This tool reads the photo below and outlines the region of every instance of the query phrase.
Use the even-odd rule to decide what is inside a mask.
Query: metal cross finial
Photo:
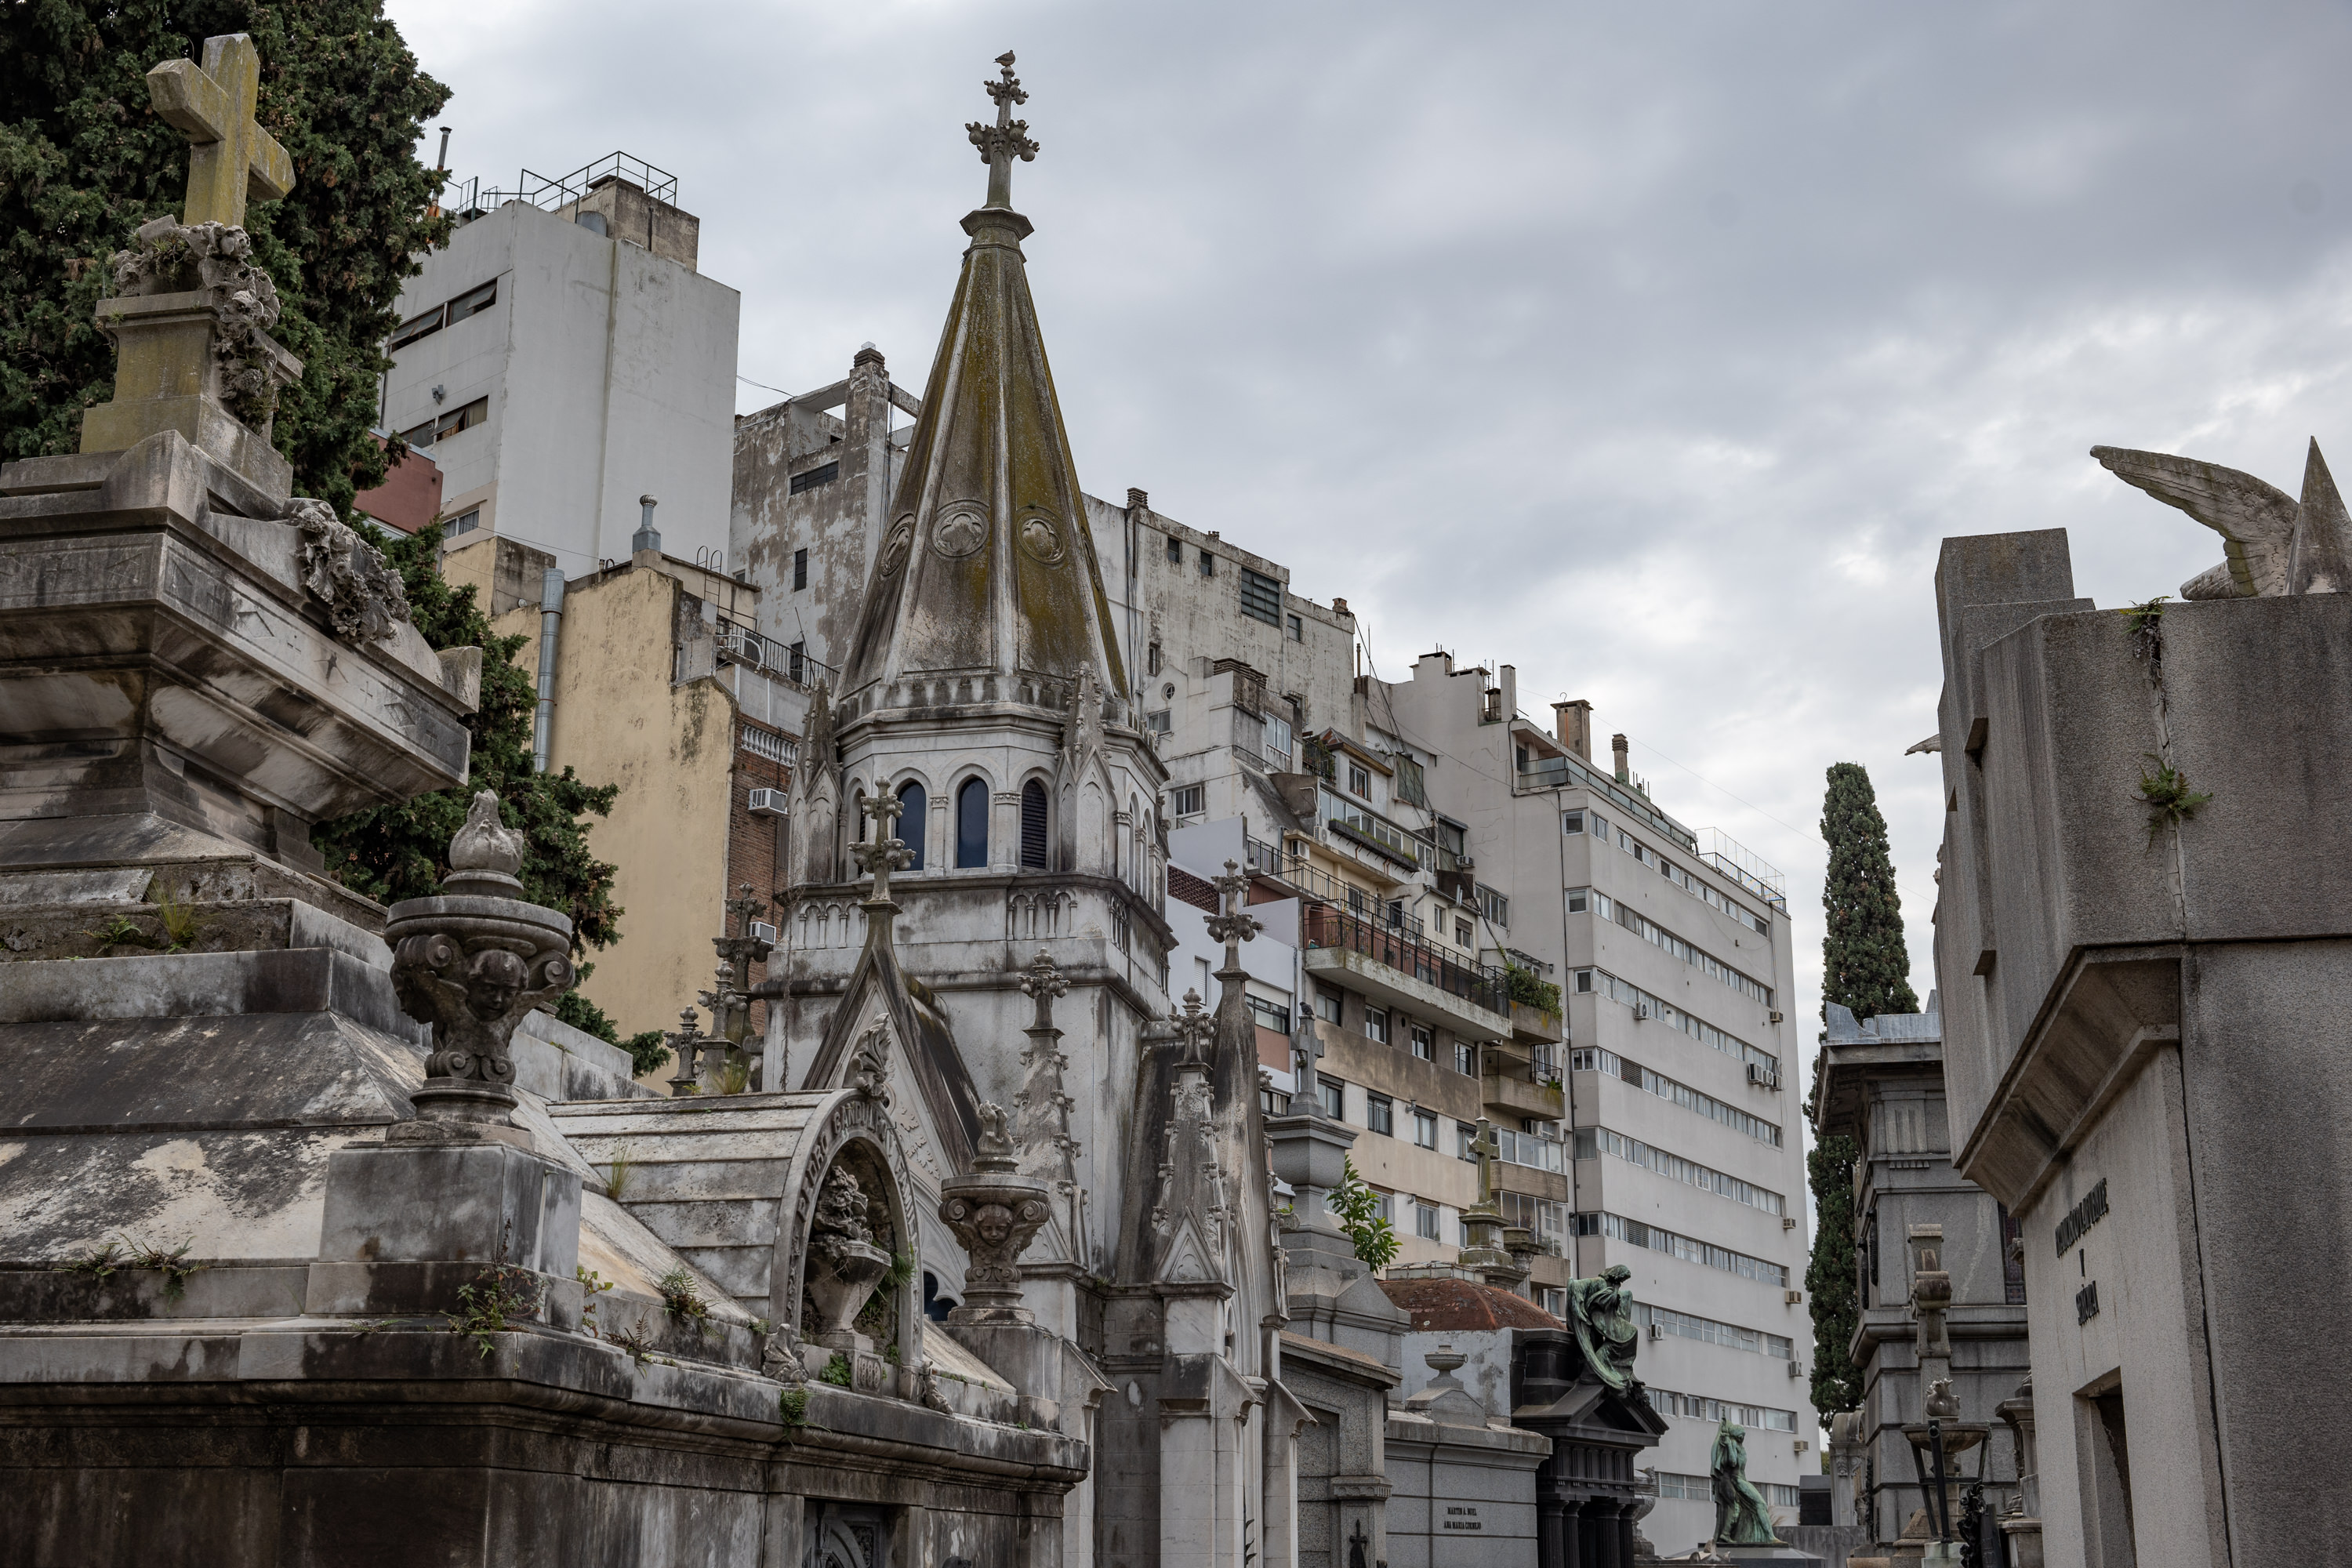
[[[1171,1026],[1180,1044],[1178,1067],[1207,1067],[1206,1044],[1214,1034],[1215,1023],[1213,1016],[1203,1012],[1202,999],[1197,990],[1188,988],[1182,1000],[1182,1012],[1170,1019]]]
[[[1054,1001],[1067,992],[1070,983],[1063,976],[1046,951],[1040,947],[1020,981],[1020,989],[1036,1003],[1035,1029],[1052,1028],[1052,1006]]]
[[[203,66],[184,58],[157,65],[145,77],[154,112],[183,132],[193,144],[183,223],[191,226],[209,222],[242,227],[249,190],[267,201],[284,197],[293,184],[293,169],[286,150],[256,121],[259,57],[248,36],[240,34],[214,37],[205,41]]]
[[[990,169],[987,207],[1010,207],[1010,167],[1012,160],[1034,161],[1039,145],[1026,135],[1027,122],[1010,119],[1011,106],[1027,101],[1027,95],[1012,70],[1014,56],[1010,50],[996,58],[1001,68],[1000,79],[982,84],[997,106],[997,119],[993,127],[980,121],[967,123],[968,137]]]
[[[1203,923],[1210,937],[1225,944],[1227,968],[1239,966],[1239,943],[1254,940],[1263,924],[1244,909],[1250,879],[1234,860],[1225,861],[1226,874],[1213,879],[1213,885],[1221,895],[1222,911]]]
[[[888,871],[911,866],[914,855],[903,840],[896,837],[883,837],[888,824],[899,817],[904,806],[897,796],[884,793],[866,798],[862,807],[875,824],[871,841],[853,847],[853,856],[873,879],[874,884],[869,897],[877,901],[888,899]]]

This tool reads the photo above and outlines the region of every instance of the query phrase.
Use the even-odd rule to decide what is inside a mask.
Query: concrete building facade
[[[675,182],[621,153],[524,196],[493,193],[462,214],[447,247],[427,253],[403,289],[382,399],[382,426],[432,456],[443,477],[440,510],[452,546],[477,532],[495,533],[551,555],[569,577],[630,556],[642,494],[659,497],[671,554],[722,567],[726,557],[740,295],[698,271],[698,220],[673,205]]]

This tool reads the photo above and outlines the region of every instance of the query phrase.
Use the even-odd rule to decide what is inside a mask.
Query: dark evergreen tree
[[[1910,965],[1884,822],[1868,773],[1860,763],[1840,763],[1829,767],[1821,830],[1830,852],[1822,895],[1826,927],[1823,948],[1822,1001],[1847,1005],[1861,1021],[1883,1013],[1916,1013],[1920,1005],[1908,981]]]
[[[1853,1180],[1856,1152],[1851,1139],[1840,1137],[1826,1139],[1808,1153],[1809,1178],[1815,1199],[1817,1227],[1804,1284],[1815,1331],[1811,1383],[1811,1402],[1822,1415],[1858,1408],[1863,1392],[1860,1373],[1849,1357],[1858,1322],[1859,1289],[1856,1258]]]
[[[399,289],[417,254],[446,239],[447,219],[426,215],[441,177],[421,166],[413,151],[425,121],[447,100],[448,89],[424,73],[377,0],[19,0],[0,8],[0,458],[76,451],[83,409],[111,399],[115,353],[92,320],[111,253],[127,247],[141,223],[182,209],[190,144],[151,109],[144,73],[172,58],[200,58],[205,37],[248,33],[260,56],[258,121],[288,151],[296,182],[286,199],[250,205],[246,224],[285,309],[271,334],[306,365],[301,380],[280,395],[273,438],[294,467],[296,490],[347,509],[354,491],[381,482],[386,456],[370,435]]]
[[[1823,1004],[1847,1005],[1860,1021],[1881,1014],[1918,1012],[1884,820],[1867,772],[1860,763],[1840,763],[1829,767],[1821,831],[1831,850],[1824,884]],[[1850,1139],[1824,1139],[1807,1157],[1818,1222],[1805,1284],[1815,1329],[1811,1396],[1822,1415],[1858,1408],[1863,1390],[1849,1352],[1860,1313],[1853,1178],[1858,1152]]]

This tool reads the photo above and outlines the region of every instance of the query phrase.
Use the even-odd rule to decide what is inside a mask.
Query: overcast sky
[[[1889,818],[1919,992],[1934,984],[1928,920],[1941,814],[1935,761],[1903,752],[1933,730],[1940,675],[1930,583],[1943,536],[2065,526],[2080,592],[2108,606],[2165,592],[2221,558],[2217,536],[2113,479],[2084,454],[2096,442],[2189,453],[2298,489],[2305,440],[2342,441],[2352,322],[2352,11],[2323,5],[1871,5],[892,4],[391,0],[425,68],[451,86],[452,167],[508,187],[522,167],[557,175],[620,147],[670,171],[701,226],[701,269],[742,291],[741,374],[793,392],[835,381],[870,339],[902,383],[921,387],[985,173],[964,136],[997,52],[1016,48],[1040,157],[1014,173],[1034,288],[1084,484],[1102,497],[1146,487],[1157,510],[1287,563],[1298,593],[1349,599],[1384,676],[1432,647],[1518,668],[1522,707],[1588,697],[1601,733],[1624,731],[1660,804],[1692,826],[1717,825],[1786,871],[1809,1056],[1818,1000],[1822,769],[1845,759],[1869,767]]]

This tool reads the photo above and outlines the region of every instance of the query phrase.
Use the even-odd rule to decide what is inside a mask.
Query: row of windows
[[[1796,1412],[1722,1401],[1707,1396],[1682,1394],[1649,1386],[1645,1390],[1653,1407],[1664,1415],[1719,1423],[1726,1419],[1751,1430],[1793,1433],[1796,1429]]]
[[[984,778],[969,778],[956,790],[954,821],[954,865],[959,868],[986,868],[988,861],[988,829],[991,793]],[[1033,778],[1021,791],[1019,864],[1025,868],[1045,868],[1047,864],[1047,795],[1042,784]],[[905,843],[911,858],[906,869],[916,871],[926,869],[928,792],[920,782],[908,781],[896,792],[902,808],[894,835]],[[865,792],[861,788],[853,795],[856,840],[865,843],[869,824],[864,811]]]
[[[1629,1006],[1643,1009],[1647,1016],[1662,1021],[1735,1059],[1762,1067],[1777,1084],[1780,1072],[1779,1058],[1603,970],[1595,968],[1572,971],[1572,990],[1577,994],[1601,994]]]
[[[402,439],[412,448],[429,447],[439,440],[486,423],[488,419],[488,399],[477,398],[455,410],[441,414],[401,433]]]
[[[1698,967],[1710,977],[1769,1007],[1773,991],[1597,889],[1580,888],[1566,891],[1566,906],[1569,913],[1592,912],[1635,933],[1688,964]]]
[[[1712,1500],[1712,1481],[1709,1477],[1661,1472],[1655,1472],[1661,1500]],[[1769,1503],[1774,1506],[1793,1509],[1800,1508],[1800,1488],[1779,1483],[1755,1482]]]
[[[497,300],[497,280],[478,286],[401,324],[388,339],[387,352],[394,352],[457,322],[487,310]]]
[[[1601,1236],[1786,1289],[1789,1270],[1783,1266],[1612,1214],[1586,1212],[1575,1215],[1576,1234]]]
[[[1303,641],[1303,626],[1299,616],[1283,612],[1283,589],[1279,580],[1244,566],[1240,568],[1240,613],[1271,626],[1284,626],[1288,641]],[[1184,560],[1184,548],[1181,540],[1171,534],[1165,538],[1165,558],[1171,565],[1181,566]],[[1205,548],[1197,551],[1197,573],[1205,579],[1215,576],[1216,556]],[[1148,673],[1157,673],[1156,663]]]
[[[1580,1071],[1599,1070],[1744,1133],[1773,1147],[1782,1146],[1781,1127],[1603,1049],[1584,1047],[1571,1051],[1571,1070]]]
[[[1531,1130],[1496,1129],[1498,1160],[1557,1173],[1564,1171],[1561,1141]],[[1368,1131],[1386,1136],[1397,1137],[1397,1107],[1392,1096],[1364,1090],[1364,1125]],[[1408,1105],[1405,1109],[1411,1123],[1410,1136],[1416,1146],[1433,1151],[1439,1148],[1443,1119],[1436,1112]],[[1323,1113],[1332,1121],[1346,1122],[1347,1086],[1339,1079],[1318,1074]],[[1455,1121],[1455,1152],[1460,1159],[1473,1160],[1476,1129],[1473,1123]]]
[[[1620,828],[1615,834],[1620,848],[1658,871],[1684,891],[1760,934],[1770,935],[1769,918],[1756,914],[1692,873],[1660,857]],[[1563,834],[1572,836],[1589,832],[1606,845],[1612,830],[1607,821],[1599,813],[1580,809],[1562,813]]]
[[[1784,1196],[1605,1128],[1578,1129],[1574,1134],[1574,1158],[1590,1160],[1601,1152],[1777,1216],[1787,1213]]]
[[[1786,1337],[1638,1302],[1633,1309],[1637,1324],[1657,1327],[1665,1333],[1785,1361],[1794,1358],[1793,1342]]]

